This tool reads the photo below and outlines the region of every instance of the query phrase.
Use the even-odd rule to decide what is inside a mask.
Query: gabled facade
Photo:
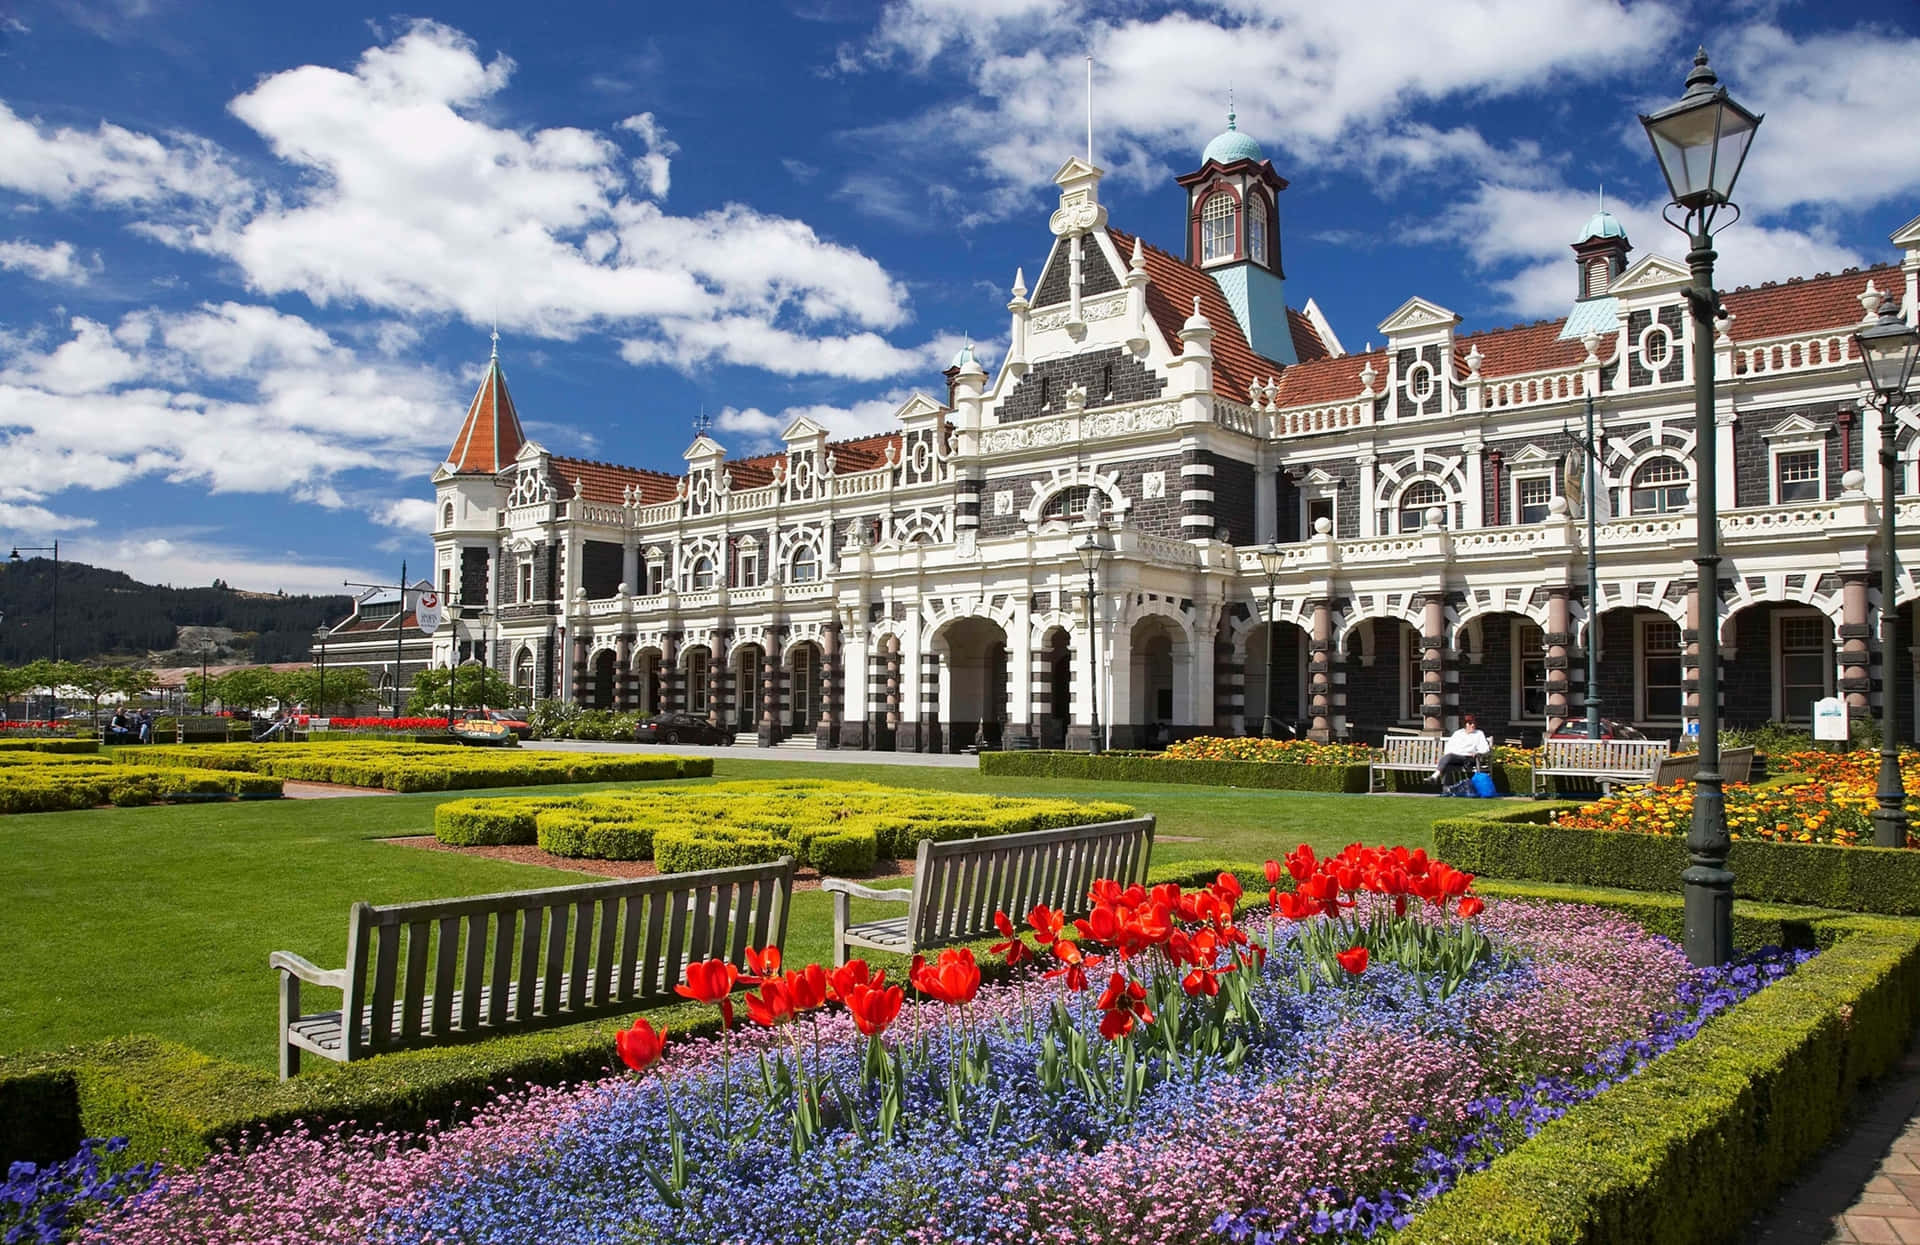
[[[967,347],[935,391],[910,397],[887,434],[840,441],[809,419],[786,428],[779,453],[736,459],[707,434],[693,440],[676,475],[558,457],[523,436],[495,358],[436,486],[435,583],[457,608],[433,640],[434,661],[489,660],[531,697],[704,714],[760,741],[906,750],[1085,743],[1096,716],[1112,747],[1288,723],[1321,737],[1373,739],[1392,726],[1445,730],[1469,709],[1498,737],[1532,737],[1599,697],[1605,715],[1676,735],[1694,710],[1693,461],[1710,450],[1721,464],[1723,718],[1732,725],[1804,717],[1813,698],[1840,692],[1862,713],[1887,691],[1914,699],[1914,650],[1877,652],[1877,451],[1848,335],[1891,293],[1911,318],[1920,304],[1920,220],[1894,234],[1899,263],[1730,291],[1714,344],[1720,408],[1712,446],[1695,444],[1685,265],[1633,250],[1612,216],[1598,212],[1573,242],[1566,317],[1471,332],[1454,311],[1413,295],[1378,322],[1370,348],[1350,354],[1314,303],[1287,305],[1278,203],[1287,183],[1231,123],[1175,188],[1186,200],[1188,235],[1166,250],[1108,220],[1097,166],[1068,159],[1032,287],[1020,266],[1011,287],[1009,353],[991,373]],[[1915,412],[1900,414],[1904,531],[1920,525]],[[1569,434],[1592,401],[1600,435],[1599,489],[1588,498]],[[1583,508],[1599,506],[1600,597],[1586,597]],[[1092,536],[1108,549],[1090,592],[1075,547]],[[1283,566],[1270,594],[1257,549],[1278,543]],[[1909,624],[1919,588],[1910,569],[1897,602]],[[1597,651],[1599,686],[1583,686],[1586,647]]]

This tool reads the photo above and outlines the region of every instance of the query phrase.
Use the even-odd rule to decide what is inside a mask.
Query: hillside
[[[222,653],[261,663],[306,659],[314,630],[325,621],[338,621],[352,609],[350,596],[294,596],[236,590],[217,582],[211,587],[175,588],[143,584],[121,572],[64,560],[59,564],[58,607],[61,657],[70,660],[119,657],[151,661],[175,654],[183,662],[197,659],[197,646],[190,651],[180,636],[184,627],[195,646],[202,635],[218,639]],[[51,655],[53,563],[37,556],[19,563],[0,561],[0,665],[18,664]]]

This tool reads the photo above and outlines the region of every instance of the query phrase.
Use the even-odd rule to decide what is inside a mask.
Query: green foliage
[[[583,709],[567,723],[556,736],[589,741],[632,741],[635,727],[645,715],[635,712],[619,712]]]
[[[654,833],[649,827],[638,821],[607,821],[577,810],[559,809],[535,812],[536,842],[541,849],[561,856],[617,860],[645,860],[654,858]]]
[[[1811,922],[1827,949],[1791,976],[1708,1022],[1694,1040],[1657,1059],[1639,1074],[1573,1110],[1442,1197],[1394,1239],[1401,1245],[1472,1241],[1537,1245],[1682,1245],[1720,1240],[1769,1201],[1841,1126],[1864,1084],[1894,1067],[1920,1014],[1920,934],[1911,923],[1856,917],[1817,917]]]
[[[262,708],[276,699],[279,689],[275,673],[266,667],[247,667],[226,672],[212,679],[210,688],[212,695],[224,708],[249,711]]]
[[[793,840],[766,831],[743,828],[706,828],[678,826],[658,831],[653,837],[654,857],[661,873],[681,873],[699,870],[769,863],[796,853],[797,849]]]
[[[122,759],[153,765],[247,770],[295,780],[381,788],[408,792],[604,781],[632,781],[709,776],[713,770],[710,759],[594,753],[525,753],[472,749],[453,744],[332,740],[294,744],[216,744],[173,746],[157,745],[122,754]]]
[[[528,719],[536,737],[544,739],[556,739],[571,738],[572,724],[584,710],[569,700],[545,699],[537,702],[532,708]]]
[[[406,711],[415,716],[450,714],[454,710],[482,707],[503,708],[514,703],[514,689],[505,677],[490,667],[476,664],[467,664],[452,670],[442,667],[432,667],[415,675]]]
[[[997,776],[1085,779],[1122,782],[1175,783],[1322,792],[1364,792],[1367,788],[1367,766],[1251,762],[1158,760],[1142,755],[1090,754],[1066,751],[984,752],[980,757],[980,772]]]
[[[41,738],[0,739],[0,752],[35,752],[51,754],[98,754],[100,746],[96,739],[45,737]]]
[[[107,758],[48,756],[40,762],[0,764],[0,813],[50,812],[92,808],[105,804],[126,807],[196,800],[280,796],[280,779],[242,773],[95,763]]]
[[[1551,813],[1577,805],[1538,805],[1496,816],[1445,818],[1434,823],[1435,853],[1460,869],[1491,877],[1662,892],[1675,890],[1687,856],[1683,838],[1601,831],[1545,824]],[[1898,916],[1920,916],[1920,851],[1744,839],[1731,844],[1728,866],[1733,873],[1735,898]]]

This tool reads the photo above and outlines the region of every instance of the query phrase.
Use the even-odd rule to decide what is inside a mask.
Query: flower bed
[[[1732,971],[1696,972],[1670,943],[1611,913],[1577,906],[1471,902],[1470,878],[1403,849],[1289,857],[1298,891],[1269,898],[1278,915],[1236,920],[1240,887],[1226,876],[1201,889],[1095,887],[1096,908],[1068,938],[1058,913],[1038,908],[1025,919],[1034,943],[1005,915],[999,957],[1040,963],[1006,987],[984,987],[972,953],[952,950],[907,974],[924,1003],[858,962],[836,971],[757,965],[747,1031],[687,1042],[638,1021],[616,1044],[639,1077],[504,1097],[466,1124],[416,1137],[295,1130],[174,1176],[87,1225],[82,1241],[157,1242],[731,1240],[775,1241],[1352,1240],[1405,1225],[1421,1206],[1576,1102],[1613,1086],[1800,959],[1776,953]],[[733,969],[718,960],[691,966],[681,993],[732,1014]]]
[[[1364,764],[1373,756],[1371,750],[1361,745],[1338,743],[1319,743],[1312,740],[1201,736],[1171,744],[1158,755],[1169,761],[1221,761],[1283,763],[1299,765],[1341,765]]]
[[[1006,751],[980,754],[981,773],[1013,777],[1043,777],[1128,782],[1157,782],[1331,792],[1364,792],[1367,787],[1367,764],[1299,763],[1264,760],[1252,761],[1164,759],[1161,754],[1093,754],[1065,751]]]
[[[1131,807],[1111,803],[956,794],[886,787],[874,783],[815,780],[756,780],[685,789],[609,793],[565,798],[450,800],[435,809],[435,837],[453,846],[532,844],[559,855],[603,859],[656,859],[663,873],[772,861],[786,854],[825,873],[866,874],[878,860],[913,856],[921,841],[979,837],[1118,820],[1136,815]]]
[[[382,788],[407,792],[591,782],[656,780],[710,776],[713,762],[697,758],[587,753],[505,754],[446,745],[351,740],[285,744],[216,744],[143,747],[135,753],[121,753],[121,759],[147,765],[198,767],[269,774],[285,779]]]
[[[85,809],[107,804],[126,807],[160,803],[243,798],[272,798],[282,795],[281,779],[246,773],[184,768],[161,768],[113,763],[109,757],[29,754],[0,755],[0,813],[25,813]]]

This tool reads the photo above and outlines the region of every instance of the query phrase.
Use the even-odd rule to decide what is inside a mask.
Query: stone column
[[[895,635],[887,635],[883,647],[883,721],[889,737],[897,751],[899,733],[903,726],[902,707],[902,657],[900,639]]]
[[[866,749],[873,747],[871,734],[874,670],[864,607],[845,611],[840,637],[842,652],[840,665],[843,685],[837,748]]]
[[[1689,584],[1685,599],[1685,623],[1681,633],[1681,665],[1683,712],[1686,719],[1697,720],[1700,712],[1699,675],[1699,631],[1701,615],[1696,585]],[[1626,720],[1633,716],[1634,708],[1615,706],[1611,711],[1613,716]]]
[[[760,701],[760,715],[757,740],[760,747],[771,747],[782,738],[780,682],[783,644],[777,628],[769,627],[765,634]]]
[[[921,751],[940,752],[945,750],[941,718],[941,709],[950,704],[950,663],[943,662],[937,652],[929,650],[920,653],[919,676],[919,702],[921,726]]]
[[[822,633],[822,654],[820,674],[820,713],[814,732],[817,748],[831,749],[839,747],[839,725],[843,712],[843,700],[847,682],[843,665],[840,622],[836,618],[824,627]]]
[[[1839,690],[1846,699],[1850,721],[1870,715],[1870,655],[1869,592],[1872,577],[1865,574],[1849,574],[1842,578],[1842,622],[1838,629],[1840,676]],[[1892,654],[1882,654],[1882,667],[1890,676],[1893,668]],[[1893,686],[1891,677],[1885,677],[1883,695],[1891,693]]]
[[[708,646],[709,654],[707,673],[707,700],[709,720],[717,724],[723,722],[726,709],[723,699],[726,665],[730,658],[730,649],[715,631]]]
[[[1028,732],[1046,745],[1046,725],[1053,715],[1051,667],[1051,652],[1043,646],[1032,648],[1028,655],[1029,669],[1028,689],[1030,708],[1027,718]]]
[[[631,669],[634,634],[624,632],[616,640],[615,709],[621,712],[631,711],[636,705],[636,677]]]
[[[587,662],[587,642],[584,636],[576,633],[573,639],[572,654],[572,699],[577,706],[587,706],[590,693]]]
[[[673,711],[682,711],[686,710],[685,677],[680,665],[680,632],[667,632],[663,638],[659,675],[661,706],[662,712]]]
[[[1570,671],[1572,650],[1570,588],[1566,586],[1550,586],[1548,590],[1547,616],[1542,638],[1544,649],[1546,720],[1546,733],[1550,734],[1571,716]],[[1590,618],[1586,644],[1594,643],[1593,622]]]
[[[1422,623],[1419,641],[1422,651],[1420,662],[1423,730],[1430,734],[1445,733],[1447,717],[1445,699],[1446,646],[1444,630],[1444,594],[1430,591],[1421,597]]]
[[[1309,734],[1313,740],[1324,743],[1331,739],[1333,716],[1331,601],[1325,598],[1311,600],[1311,626],[1308,694],[1311,719]]]

